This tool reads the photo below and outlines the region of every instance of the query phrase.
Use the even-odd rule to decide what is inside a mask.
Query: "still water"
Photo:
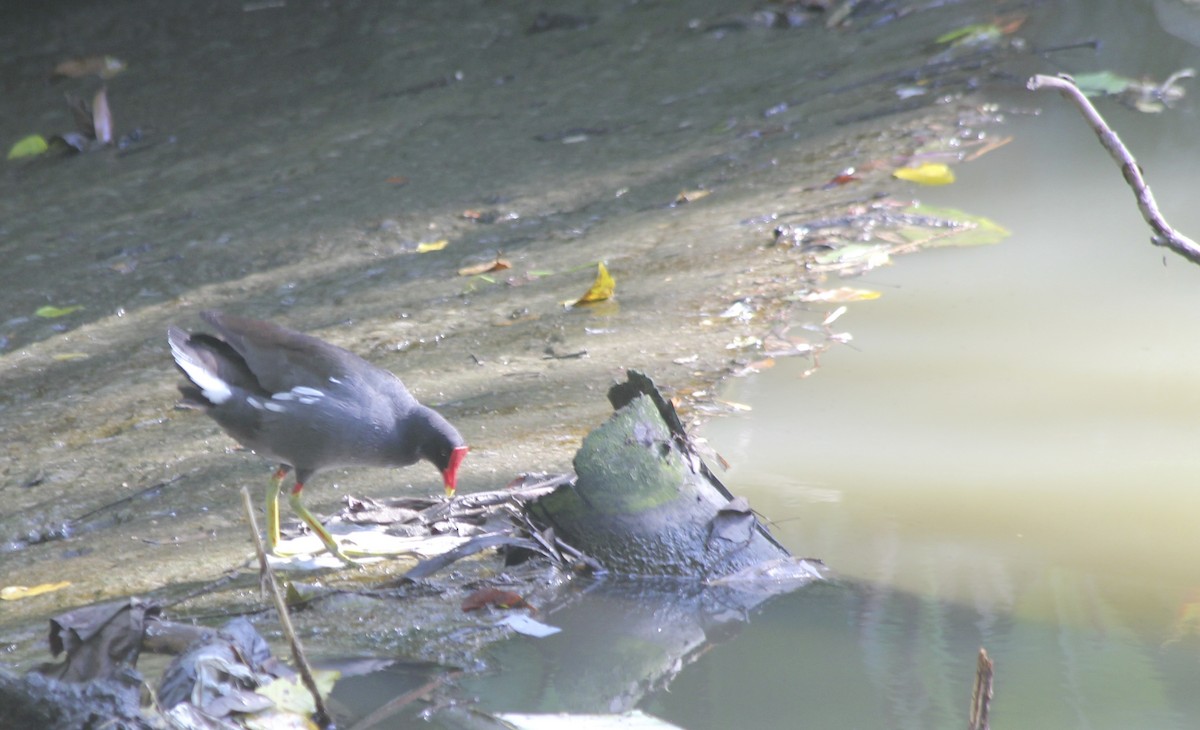
[[[1080,728],[1193,727],[1200,722],[1200,530],[1200,467],[1195,446],[1200,430],[1200,268],[1153,246],[1120,175],[1072,108],[1056,95],[996,95],[1005,108],[1043,108],[1041,116],[1015,116],[1004,130],[1014,142],[961,170],[958,185],[921,194],[922,200],[987,216],[1014,231],[1009,241],[986,249],[940,251],[913,257],[855,281],[884,294],[878,301],[857,305],[838,323],[854,335],[852,346],[827,354],[813,377],[800,378],[808,362],[784,362],[760,375],[731,382],[723,396],[754,407],[749,415],[712,422],[705,435],[734,466],[725,480],[775,522],[774,531],[798,554],[821,556],[841,575],[843,586],[809,591],[772,606],[733,647],[716,652],[657,701],[658,710],[691,728],[726,727],[752,711],[761,727],[965,727],[976,651],[985,646],[996,663],[994,728]],[[1200,210],[1192,201],[1200,134],[1194,102],[1166,116],[1139,116],[1114,105],[1100,105],[1141,162],[1169,221],[1192,236],[1200,235]],[[727,692],[728,676],[755,674]]]

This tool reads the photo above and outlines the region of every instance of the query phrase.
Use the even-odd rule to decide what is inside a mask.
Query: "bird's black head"
[[[469,449],[459,432],[441,415],[430,409],[426,409],[425,417],[422,422],[418,451],[419,457],[432,463],[442,473],[447,496],[453,496],[456,488],[458,470]]]

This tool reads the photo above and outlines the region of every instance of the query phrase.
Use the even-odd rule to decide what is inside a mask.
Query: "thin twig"
[[[1164,219],[1136,161],[1119,138],[1069,76],[1064,74],[1056,77],[1037,75],[1028,80],[1027,86],[1030,90],[1055,89],[1075,103],[1096,134],[1100,142],[1120,166],[1126,181],[1132,189],[1143,217],[1153,230],[1152,243],[1169,248],[1193,263],[1200,264],[1200,244],[1173,229]]]
[[[285,599],[267,559],[266,553],[262,543],[250,496],[244,486],[241,490],[244,510],[247,517],[261,570],[275,604],[282,630],[289,641],[292,655],[305,686],[313,697],[317,724],[321,727],[331,727],[332,721],[321,696],[300,640],[293,628]]]
[[[989,658],[985,649],[981,648],[979,652],[976,674],[972,696],[969,723],[969,730],[989,730],[989,723],[990,705],[993,695],[993,674],[994,666],[993,661]]]

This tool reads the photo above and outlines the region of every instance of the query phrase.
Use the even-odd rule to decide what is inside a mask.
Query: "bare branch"
[[[1119,165],[1126,181],[1132,189],[1143,217],[1153,230],[1152,243],[1169,248],[1193,263],[1200,264],[1200,245],[1172,228],[1164,219],[1135,159],[1087,98],[1066,74],[1055,77],[1037,74],[1028,81],[1027,86],[1030,90],[1051,89],[1059,91],[1076,105],[1096,134],[1100,142]]]

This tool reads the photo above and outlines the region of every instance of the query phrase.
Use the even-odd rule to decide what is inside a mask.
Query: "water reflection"
[[[833,597],[810,591],[773,606],[750,634],[772,624],[753,655],[749,636],[676,683],[710,683],[710,708],[696,716],[664,695],[660,704],[690,728],[730,726],[708,720],[724,706],[735,714],[754,711],[719,692],[724,677],[759,661],[757,686],[768,695],[769,726],[790,726],[797,714],[819,727],[924,727],[965,725],[976,649],[985,645],[997,663],[995,724],[1010,727],[1190,727],[1200,715],[1196,696],[1198,583],[1200,471],[1194,448],[1200,399],[1194,376],[1200,355],[1200,270],[1147,244],[1148,234],[1118,173],[1071,109],[1040,97],[1047,110],[1043,117],[1015,119],[1008,129],[1017,139],[1002,151],[962,169],[959,186],[921,195],[925,201],[991,217],[1016,232],[1012,240],[988,249],[931,252],[855,282],[885,292],[882,300],[858,305],[840,323],[855,334],[854,346],[826,355],[815,377],[799,378],[807,363],[789,363],[730,385],[724,396],[755,407],[750,416],[713,423],[706,435],[735,467],[724,479],[773,520],[784,543],[801,554],[821,556],[852,583]],[[1154,135],[1187,133],[1188,149],[1200,148],[1191,110],[1169,119],[1141,118],[1110,108],[1159,191],[1190,191],[1194,167]],[[1174,225],[1193,234],[1200,229],[1200,210],[1166,209]]]

